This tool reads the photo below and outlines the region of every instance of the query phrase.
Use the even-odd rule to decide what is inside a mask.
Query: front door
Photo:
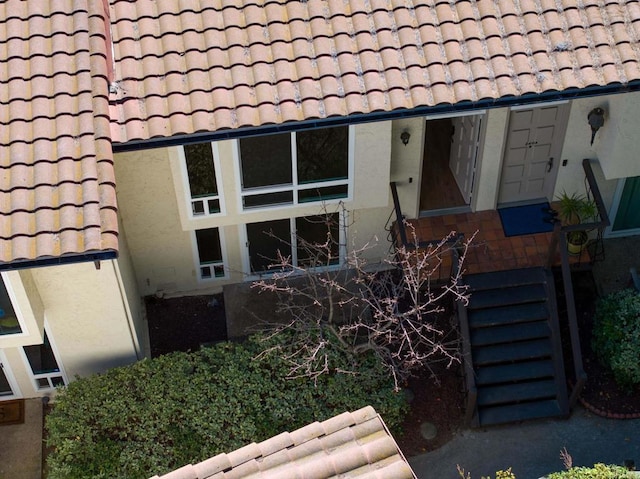
[[[9,364],[3,352],[0,349],[0,401],[19,398],[21,395],[9,366]]]
[[[501,184],[498,202],[505,203],[545,198],[552,199],[568,117],[569,103],[530,108],[511,111],[502,171]]]
[[[482,115],[455,117],[452,122],[453,126],[452,144],[451,148],[449,166],[466,204],[470,204],[475,173],[479,140],[480,130]]]

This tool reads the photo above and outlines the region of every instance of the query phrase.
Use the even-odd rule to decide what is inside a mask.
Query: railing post
[[[404,218],[402,214],[397,191],[397,187],[395,182],[390,182],[390,186],[394,205],[394,209],[396,217],[396,227],[397,225],[399,236],[400,234],[401,245],[406,247],[408,245],[406,232]]]

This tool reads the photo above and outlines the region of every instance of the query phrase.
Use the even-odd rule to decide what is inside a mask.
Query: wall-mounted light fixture
[[[411,134],[406,130],[405,130],[401,133],[400,138],[403,144],[404,145],[406,146],[409,142]]]
[[[590,145],[594,145],[593,144],[597,131],[603,126],[605,118],[604,119],[605,111],[601,108],[598,107],[591,110],[588,115],[588,122],[591,128],[591,140]]]

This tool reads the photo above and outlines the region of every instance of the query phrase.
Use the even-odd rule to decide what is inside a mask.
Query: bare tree
[[[282,354],[291,362],[291,377],[307,376],[313,378],[326,373],[358,373],[334,369],[331,363],[332,348],[338,347],[352,354],[355,358],[373,352],[388,369],[398,390],[417,369],[427,369],[437,381],[433,366],[443,362],[447,367],[461,361],[456,326],[452,320],[436,327],[434,320],[445,311],[445,301],[468,301],[460,280],[462,267],[467,250],[473,238],[463,239],[452,232],[446,237],[430,245],[417,246],[415,230],[406,223],[413,245],[399,247],[380,263],[372,264],[365,259],[366,253],[373,245],[350,249],[342,263],[338,261],[339,244],[332,216],[327,215],[315,218],[326,223],[327,234],[325,242],[311,242],[296,236],[294,245],[288,244],[284,250],[297,252],[297,263],[293,264],[292,258],[278,253],[271,267],[273,273],[270,278],[257,281],[253,286],[276,294],[278,322],[269,325],[269,338],[285,332],[295,332],[286,338],[295,342],[286,346],[268,346],[263,354]],[[451,275],[443,282],[438,275],[454,261]]]

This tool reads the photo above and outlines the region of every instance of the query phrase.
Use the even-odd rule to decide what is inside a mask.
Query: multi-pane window
[[[65,385],[65,380],[46,332],[45,330],[43,344],[37,345],[24,346],[23,349],[31,370],[38,390],[51,389]]]
[[[0,276],[0,336],[5,335],[18,334],[22,333],[22,329],[16,313],[13,307],[11,300],[4,283],[3,279]]]
[[[340,230],[339,213],[312,216],[252,223],[246,225],[247,242],[250,272],[258,274],[272,272],[282,268],[283,262],[295,266],[325,267],[340,263]]]
[[[205,279],[224,278],[226,274],[225,270],[222,245],[218,228],[209,228],[195,231],[196,243],[197,244],[199,268],[199,279]]]
[[[221,212],[221,202],[215,168],[214,156],[211,143],[203,143],[192,145],[185,145],[183,148],[188,178],[191,207],[192,216],[199,216],[216,214]]]
[[[243,208],[247,209],[274,205],[295,204],[346,198],[349,196],[349,128],[345,126],[281,134],[244,138],[239,140],[239,148],[241,172],[241,190]]]

